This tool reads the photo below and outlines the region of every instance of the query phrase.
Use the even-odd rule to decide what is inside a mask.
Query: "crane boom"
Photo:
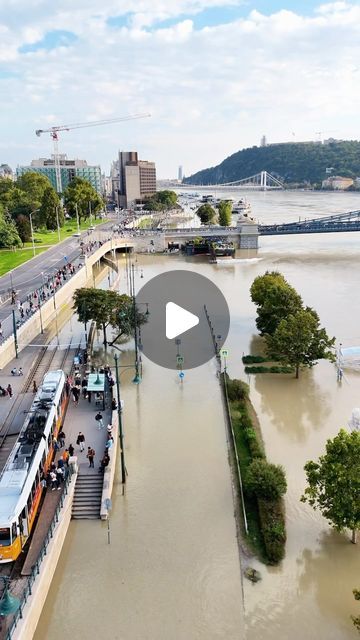
[[[50,133],[54,146],[54,158],[57,192],[61,195],[62,189],[61,168],[60,166],[58,144],[58,132],[63,131],[69,131],[75,129],[79,129],[126,121],[143,118],[151,117],[151,114],[147,113],[141,113],[110,119],[108,119],[63,125],[54,126],[47,129],[39,129],[35,131],[36,135],[39,137],[44,133]]]
[[[51,127],[47,129],[39,129],[35,131],[36,135],[39,137],[44,133],[55,133],[59,131],[68,131],[74,129],[84,128],[109,124],[136,119],[151,117],[151,113],[141,113],[137,114],[121,117],[110,119],[92,121],[81,123],[76,123],[65,125],[60,125]]]

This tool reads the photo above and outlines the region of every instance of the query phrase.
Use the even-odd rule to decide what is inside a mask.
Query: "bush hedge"
[[[259,499],[258,506],[262,532],[267,556],[270,563],[275,564],[284,558],[285,552],[286,535],[285,518],[282,500],[271,501]]]
[[[249,527],[249,537],[259,556],[268,563],[274,564],[280,561],[284,556],[286,539],[284,510],[282,496],[286,490],[286,480],[284,472],[281,467],[267,462],[261,438],[254,427],[249,411],[248,386],[240,380],[230,380],[226,375],[226,384],[235,438],[235,443],[244,480],[245,496],[245,505]]]
[[[261,356],[252,355],[242,356],[242,361],[244,364],[259,363],[267,362],[268,360],[268,358]]]
[[[287,374],[294,373],[294,369],[292,367],[284,365],[284,366],[273,365],[268,367],[264,366],[245,366],[245,374],[268,373],[283,373]]]
[[[266,459],[255,459],[248,468],[245,480],[247,490],[254,493],[258,499],[269,500],[276,500],[280,498],[285,494],[287,487],[286,479],[284,469],[279,465],[270,464]]]

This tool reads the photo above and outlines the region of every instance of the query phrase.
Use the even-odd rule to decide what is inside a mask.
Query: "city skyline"
[[[179,164],[184,165],[186,175],[218,163],[240,149],[259,144],[264,133],[269,143],[327,138],[358,139],[357,117],[360,100],[357,62],[360,52],[360,8],[357,2],[292,2],[276,0],[173,0],[170,8],[165,0],[143,0],[135,10],[132,2],[111,0],[103,7],[95,0],[79,0],[75,7],[67,0],[59,0],[56,7],[42,0],[14,0],[1,20],[0,71],[0,163],[8,163],[14,170],[18,164],[28,165],[33,158],[50,157],[53,148],[50,137],[35,138],[35,129],[71,122],[110,118],[148,110],[153,116],[149,119],[60,134],[59,151],[69,156],[86,158],[89,164],[100,164],[103,172],[109,174],[111,161],[120,148],[136,148],[140,156],[156,163],[159,178],[177,177]]]

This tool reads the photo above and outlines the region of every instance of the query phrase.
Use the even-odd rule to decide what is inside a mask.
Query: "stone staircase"
[[[88,473],[84,474],[80,473],[77,478],[72,508],[72,519],[99,519],[103,484],[103,474],[100,474],[96,473]]]

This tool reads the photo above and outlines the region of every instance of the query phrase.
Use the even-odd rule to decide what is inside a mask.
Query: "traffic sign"
[[[184,359],[183,356],[178,355],[176,359],[177,359],[177,364],[182,364],[184,363]]]
[[[220,355],[225,358],[227,358],[229,355],[229,350],[227,349],[221,349],[220,351]]]
[[[179,378],[182,380],[185,376],[185,374],[182,370],[179,374]]]

